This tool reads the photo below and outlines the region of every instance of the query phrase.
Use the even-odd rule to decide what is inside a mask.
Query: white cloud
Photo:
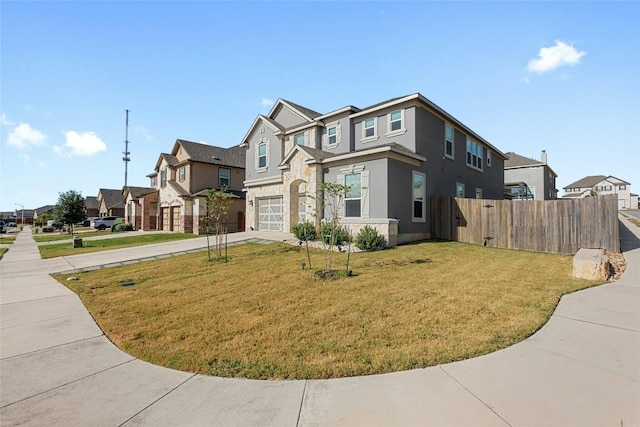
[[[135,126],[134,131],[148,141],[153,141],[154,137],[153,136],[149,130],[142,126]]]
[[[86,132],[80,133],[73,131],[64,132],[66,137],[65,147],[72,149],[70,155],[81,156],[91,156],[103,151],[106,151],[106,144],[93,132]],[[53,149],[57,151],[59,150]]]
[[[10,127],[15,125],[15,123],[11,122],[8,118],[5,113],[1,113],[0,116],[0,124],[4,126]]]
[[[533,72],[540,74],[550,71],[560,67],[569,65],[573,66],[579,63],[580,60],[587,52],[577,50],[572,46],[558,40],[554,46],[541,48],[538,53],[538,57],[529,61],[527,68],[529,72]]]
[[[46,135],[37,130],[33,129],[29,124],[21,123],[10,132],[9,132],[7,140],[8,145],[21,149],[26,149],[32,146],[41,146],[45,144],[46,139]]]
[[[274,105],[274,101],[270,99],[266,98],[261,98],[261,103],[262,107],[267,108],[269,108],[273,106]]]

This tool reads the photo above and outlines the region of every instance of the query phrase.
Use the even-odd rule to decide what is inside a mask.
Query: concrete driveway
[[[640,424],[640,229],[622,219],[621,238],[628,269],[620,280],[563,297],[550,321],[535,335],[516,345],[482,357],[424,369],[380,375],[329,380],[289,381],[258,381],[210,377],[171,370],[137,360],[116,348],[97,326],[76,295],[50,277],[49,273],[125,262],[198,249],[200,239],[45,260],[41,260],[28,228],[22,232],[0,263],[1,334],[0,361],[0,425],[167,426],[262,425],[285,426],[355,425],[510,426],[631,426]],[[290,235],[251,232],[233,234],[234,242],[249,239],[280,240]]]

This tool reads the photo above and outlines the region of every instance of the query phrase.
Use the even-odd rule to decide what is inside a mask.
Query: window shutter
[[[341,124],[339,123],[337,123],[336,128],[336,144],[339,144],[341,141]]]
[[[309,131],[305,131],[304,134],[304,145],[306,146],[310,146],[309,141]]]
[[[369,219],[369,200],[368,196],[369,192],[369,170],[365,170],[361,172],[361,218],[365,219]]]

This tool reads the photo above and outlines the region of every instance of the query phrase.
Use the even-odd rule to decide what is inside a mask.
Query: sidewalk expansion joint
[[[300,425],[300,420],[302,413],[304,401],[306,396],[306,392],[307,386],[309,382],[308,380],[305,380],[300,403],[299,407],[298,416],[296,422],[296,426],[299,427]]]
[[[506,424],[511,427],[514,425],[508,421],[502,416],[498,412],[469,389],[450,373],[440,364],[439,368],[454,381],[458,384],[472,396],[493,413],[499,418]]]
[[[20,357],[54,349],[77,343],[84,341],[90,340],[106,336],[103,332],[101,334],[72,341],[59,344],[48,347],[30,351],[12,356],[0,359],[1,360],[9,360]]]
[[[553,315],[553,317],[557,317],[565,319],[594,325],[610,328],[620,330],[638,333],[640,333],[640,330],[635,329],[631,329],[618,326],[601,323],[582,319],[559,315]]]
[[[65,383],[37,393],[6,405],[0,406],[0,408],[5,408],[10,406],[30,399],[52,391],[78,382],[110,370],[121,366],[129,363],[135,360],[137,360],[134,358],[117,364],[104,369],[99,370],[95,372]]]
[[[133,419],[142,413],[167,396],[179,388],[192,379],[198,375],[193,373],[192,375],[159,397],[148,405],[143,408],[132,416],[119,425],[119,427],[125,426],[128,423]]]

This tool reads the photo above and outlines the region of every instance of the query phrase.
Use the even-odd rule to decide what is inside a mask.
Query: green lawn
[[[323,281],[300,265],[308,262],[304,248],[282,244],[246,244],[229,247],[229,263],[208,262],[206,252],[73,275],[79,280],[67,281],[64,275],[56,278],[78,294],[107,336],[123,350],[140,359],[179,370],[219,376],[264,379],[312,379],[374,374],[425,367],[473,357],[507,347],[528,337],[546,323],[563,294],[591,286],[596,283],[572,278],[572,257],[489,248],[450,242],[424,242],[376,252],[351,254],[352,277]],[[311,261],[315,268],[324,265],[324,252],[313,250]],[[346,254],[335,254],[334,269],[346,261]],[[119,284],[130,281],[136,282],[132,287]]]
[[[0,259],[8,250],[7,248],[0,248]]]
[[[15,238],[15,236],[2,236],[4,237],[0,237],[0,244],[11,244],[14,242]]]
[[[96,237],[108,235],[120,234],[124,236],[126,232],[122,232],[114,233],[110,231],[98,231],[86,233],[75,233],[74,235],[68,234],[62,234],[58,231],[51,233],[45,233],[37,235],[33,235],[34,240],[39,243],[63,240],[71,240],[74,236],[83,237]]]
[[[83,240],[83,248],[74,248],[71,242],[38,246],[40,253],[42,259],[80,254],[145,245],[201,237],[201,236],[189,233],[158,233],[127,236],[126,233],[122,233],[122,237],[94,240]],[[67,236],[67,240],[72,238]]]

